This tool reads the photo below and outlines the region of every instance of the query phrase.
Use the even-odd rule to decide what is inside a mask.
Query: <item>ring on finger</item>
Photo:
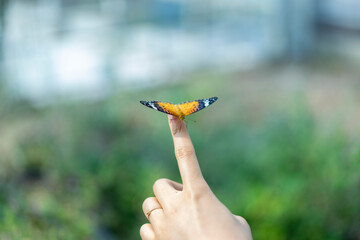
[[[153,211],[158,209],[162,210],[162,207],[158,201],[155,197],[148,197],[148,198],[144,200],[143,205],[143,209],[144,215],[148,218],[146,219],[150,220],[149,218],[152,212]]]
[[[149,220],[151,214],[154,210],[161,209],[163,209],[161,207],[157,207],[155,208],[154,208],[146,212],[146,215]]]

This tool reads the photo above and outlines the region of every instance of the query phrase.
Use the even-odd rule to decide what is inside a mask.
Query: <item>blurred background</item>
[[[356,0],[231,0],[225,1],[203,0],[193,1],[163,0],[0,0],[0,239],[74,239],[127,240],[140,239],[139,228],[146,220],[141,210],[142,201],[152,194],[152,185],[156,179],[164,177],[180,181],[166,115],[151,110],[141,105],[138,100],[161,100],[175,103],[216,96],[220,99],[208,109],[187,117],[187,122],[204,176],[219,199],[234,213],[246,218],[252,228],[254,239],[360,239],[360,2]]]

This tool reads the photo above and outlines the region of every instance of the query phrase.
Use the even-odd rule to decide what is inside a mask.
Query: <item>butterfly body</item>
[[[183,120],[186,116],[201,110],[207,107],[213,103],[219,98],[215,97],[211,97],[213,98],[202,99],[180,103],[178,104],[173,104],[168,102],[154,101],[140,101],[140,103],[148,107],[161,112],[173,115]]]

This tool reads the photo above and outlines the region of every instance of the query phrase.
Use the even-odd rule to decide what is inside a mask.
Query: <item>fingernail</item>
[[[169,120],[172,133],[174,136],[178,131],[178,124],[179,120],[176,116],[170,115],[169,116]]]

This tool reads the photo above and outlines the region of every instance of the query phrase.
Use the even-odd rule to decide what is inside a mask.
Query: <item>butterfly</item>
[[[218,99],[217,97],[213,97],[211,98],[203,99],[191,101],[189,101],[177,104],[173,104],[168,102],[154,101],[140,101],[140,103],[148,107],[161,112],[173,115],[183,120],[186,116],[199,111],[209,106],[213,103]]]

